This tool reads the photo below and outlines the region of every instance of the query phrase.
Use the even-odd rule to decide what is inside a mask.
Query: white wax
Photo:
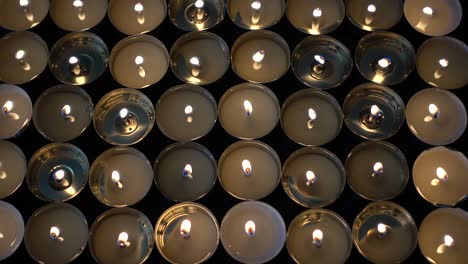
[[[0,200],[10,195],[16,191],[22,183],[25,177],[27,168],[27,162],[25,156],[21,149],[14,144],[7,141],[0,140]]]
[[[50,7],[50,15],[55,24],[61,28],[68,31],[82,31],[94,27],[105,17],[107,9],[108,1],[106,0],[51,0]]]
[[[8,0],[6,1],[0,1],[0,26],[10,30],[26,30],[36,26],[46,17],[49,10],[49,0],[36,0],[28,1],[27,5],[23,6],[20,5],[21,1]]]
[[[29,96],[23,89],[19,87],[14,85],[4,84],[0,84],[0,124],[2,124],[0,127],[0,139],[6,139],[11,138],[17,136],[19,132],[28,125],[32,115],[32,103]],[[6,113],[4,108],[10,108],[11,107]]]
[[[13,254],[17,250],[19,246],[22,242],[24,233],[24,223],[23,218],[20,212],[12,205],[6,202],[0,200],[0,261],[4,260]]]
[[[342,23],[345,15],[345,8],[342,0],[330,0],[326,1],[316,0],[288,0],[286,14],[288,19],[291,23],[294,26],[299,30],[314,35],[325,34],[334,30]]]

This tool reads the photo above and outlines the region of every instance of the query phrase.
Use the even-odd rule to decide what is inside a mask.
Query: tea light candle
[[[201,263],[208,260],[215,252],[218,246],[219,240],[219,229],[217,221],[214,215],[207,208],[200,204],[188,202],[184,202],[173,206],[166,210],[157,221],[155,228],[155,237],[156,245],[160,253],[168,262],[173,263],[184,264]]]
[[[114,208],[107,211],[100,215],[95,221],[91,227],[90,233],[89,248],[94,259],[101,264],[108,264],[112,263],[119,264],[125,264],[132,263],[137,264],[144,263],[151,253],[154,245],[153,231],[152,224],[146,216],[137,210],[126,207],[124,208]]]
[[[462,17],[462,6],[458,0],[430,0],[426,1],[410,0],[404,2],[404,14],[409,23],[414,29],[423,34],[431,36],[440,36],[448,34],[457,28],[461,21]]]
[[[344,167],[338,157],[326,149],[315,147],[307,147],[298,150],[291,154],[286,161],[283,167],[282,176],[282,184],[285,191],[290,198],[297,203],[303,206],[312,208],[315,207],[323,207],[332,203],[339,197],[345,187],[346,179]]]
[[[427,40],[419,47],[417,55],[416,65],[419,76],[430,85],[446,89],[455,89],[465,87],[468,83],[468,75],[462,70],[468,67],[468,61],[464,59],[468,56],[468,47],[464,42],[451,37],[435,37]]]
[[[144,33],[151,31],[158,27],[163,21],[167,12],[167,7],[166,0],[141,0],[137,1],[117,0],[109,0],[108,16],[113,26],[126,35],[132,35]]]
[[[238,199],[253,200],[261,199],[272,193],[279,183],[281,176],[281,163],[275,151],[269,146],[263,142],[252,140],[242,140],[233,144],[226,149],[221,156],[218,163],[218,177],[223,188],[230,194]]]
[[[22,183],[25,177],[27,169],[27,162],[24,154],[21,149],[14,144],[7,141],[0,140],[0,199],[4,199],[16,191]]]
[[[121,147],[116,147],[108,150],[101,154],[94,162],[90,170],[89,177],[89,181],[90,189],[99,201],[109,206],[119,207],[130,206],[138,202],[146,196],[152,184],[153,176],[152,166],[143,153],[133,148]]]
[[[124,86],[132,88],[145,88],[160,81],[167,71],[169,64],[169,57],[168,52],[163,43],[159,40],[152,36],[146,35],[138,35],[125,38],[115,45],[111,52],[110,57],[109,68],[115,80]]]
[[[229,48],[224,40],[215,34],[208,32],[193,32],[184,35],[177,40],[173,45],[170,52],[170,63],[173,73],[181,80],[185,82],[199,85],[212,83],[221,78],[227,70],[229,65]]]
[[[345,7],[343,1],[339,0],[322,1],[318,0],[288,0],[286,14],[290,23],[299,30],[306,33],[314,35],[325,34],[330,32],[338,28],[344,19],[345,15]]]
[[[345,263],[351,253],[353,242],[352,243],[351,231],[346,221],[337,214],[331,211],[323,209],[312,209],[303,212],[294,218],[288,229],[286,245],[290,255],[296,263],[328,263],[332,264]]]
[[[219,105],[219,114],[220,122],[223,127],[229,134],[242,139],[253,139],[262,137],[270,133],[276,126],[279,120],[280,107],[276,95],[267,87],[260,84],[244,83],[235,86],[226,91],[220,100]]]
[[[106,69],[109,55],[108,48],[102,39],[98,36],[89,32],[74,32],[66,35],[56,42],[51,49],[49,60],[49,68],[53,74],[58,80],[67,84],[76,85],[82,85],[90,83],[94,81],[102,75]]]
[[[358,86],[352,89],[345,99],[343,105],[344,120],[349,129],[357,135],[363,138],[371,140],[383,140],[392,136],[401,128],[405,118],[405,106],[400,96],[393,90],[385,86],[371,83],[366,83]]]
[[[437,206],[454,206],[465,199],[468,195],[468,180],[466,176],[468,172],[468,160],[463,153],[455,150],[451,150],[444,147],[436,147],[427,150],[421,153],[416,160],[413,166],[413,179],[416,189],[423,198],[429,202]]]
[[[432,263],[454,263],[461,264],[465,262],[468,257],[468,253],[466,249],[468,245],[468,234],[466,228],[468,224],[468,213],[462,209],[456,208],[441,208],[433,211],[425,217],[420,226],[418,236],[418,243],[420,249],[428,261]]]
[[[53,143],[45,146],[34,153],[28,164],[28,173],[26,177],[27,183],[30,190],[36,197],[44,201],[53,202],[64,202],[74,197],[80,193],[85,186],[87,182],[89,166],[88,160],[85,154],[77,147],[71,144],[63,143]]]
[[[96,106],[93,118],[94,127],[96,131],[102,139],[111,144],[121,146],[126,146],[134,144],[140,141],[150,133],[155,121],[155,115],[154,108],[150,99],[144,94],[137,90],[126,88],[122,88],[111,91],[102,97]]]
[[[290,51],[287,43],[281,36],[271,31],[263,30],[258,30],[245,33],[238,38],[232,47],[231,53],[232,67],[233,71],[241,78],[247,81],[258,83],[264,83],[271,82],[278,79],[288,71],[290,64]]]
[[[353,225],[353,237],[354,243],[358,250],[365,258],[374,263],[400,263],[406,260],[413,252],[417,244],[417,228],[415,223],[408,211],[402,207],[394,203],[386,201],[374,202],[366,206],[359,214],[356,218]]]
[[[14,137],[18,135],[21,131],[27,127],[30,121],[32,114],[32,103],[28,94],[21,88],[17,86],[8,84],[0,84],[0,105],[1,109],[0,116],[0,123],[2,124],[0,127],[0,139],[6,139]]]
[[[188,141],[195,140],[204,136],[210,132],[216,123],[217,115],[217,105],[215,100],[209,91],[199,86],[187,84],[172,87],[165,92],[159,99],[156,106],[156,121],[160,130],[168,137],[177,141]]]
[[[154,180],[161,193],[167,198],[174,201],[193,201],[202,197],[210,191],[215,184],[217,176],[217,166],[216,161],[210,151],[200,144],[191,142],[183,143],[178,142],[169,146],[160,153],[155,162],[154,167]]]
[[[206,30],[213,27],[219,23],[224,19],[225,5],[225,0],[186,0],[182,1],[176,0],[169,0],[168,7],[168,15],[171,22],[177,27],[183,30],[190,31],[197,31]]]
[[[24,223],[23,218],[20,212],[12,205],[4,201],[0,200],[0,261],[4,260],[11,256],[18,248],[23,240],[24,230]]]
[[[345,165],[348,182],[352,190],[359,195],[370,200],[386,200],[394,198],[402,192],[406,186],[409,178],[409,170],[407,161],[404,155],[398,148],[391,144],[386,142],[376,142],[368,141],[358,145],[352,149],[347,158]]]
[[[227,0],[227,6],[228,15],[235,24],[242,28],[252,30],[256,30],[270,27],[280,21],[283,16],[285,9],[285,0],[269,0],[265,1],[255,0]]]
[[[467,124],[467,111],[462,101],[455,95],[449,91],[436,88],[425,89],[418,92],[411,97],[407,105],[406,115],[406,119],[408,126],[415,136],[425,143],[433,145],[446,145],[455,141],[464,134]]]
[[[391,28],[399,22],[403,14],[403,5],[402,0],[352,0],[346,2],[346,14],[350,21],[357,27],[367,31],[386,30]]]
[[[240,262],[245,263],[265,263],[273,259],[282,249],[285,243],[286,235],[286,229],[284,221],[279,212],[271,206],[265,203],[257,201],[245,201],[236,205],[229,210],[224,217],[221,224],[221,240],[224,248],[231,257]]]
[[[79,31],[86,30],[95,26],[105,17],[107,9],[108,1],[106,0],[51,0],[50,7],[50,15],[54,23],[61,28],[68,31]]]
[[[35,102],[34,107],[33,121],[36,128],[43,136],[51,141],[65,142],[77,138],[88,127],[91,122],[94,108],[91,97],[82,88],[69,85],[57,85],[46,90]]]
[[[46,67],[49,53],[47,45],[39,35],[28,31],[20,31],[18,32],[12,32],[3,36],[0,40],[0,48],[2,51],[0,54],[0,81],[13,84],[22,84],[30,81],[42,73]]]
[[[303,89],[293,94],[287,98],[282,107],[281,114],[281,123],[283,130],[289,138],[299,144],[310,146],[316,146],[323,145],[333,140],[339,133],[341,129],[343,121],[343,114],[339,105],[335,98],[328,93],[314,89]]]
[[[71,205],[63,203],[51,203],[40,208],[30,217],[26,225],[24,241],[27,251],[34,260],[40,263],[69,263],[78,258],[85,248],[88,240],[88,225],[85,217],[81,211],[75,207]]]
[[[9,30],[26,30],[34,27],[38,25],[46,17],[49,10],[49,0],[20,0],[18,1],[1,1],[0,6],[0,26]]]

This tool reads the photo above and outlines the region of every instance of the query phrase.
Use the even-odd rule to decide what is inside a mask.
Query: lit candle
[[[97,157],[90,169],[89,176],[89,183],[91,190],[99,201],[107,205],[117,207],[130,206],[138,202],[146,196],[152,184],[153,176],[152,166],[144,154],[133,148],[119,147],[107,150]]]
[[[0,140],[0,199],[4,199],[16,191],[22,183],[26,175],[27,163],[25,156],[21,149],[14,144],[7,141]]]
[[[11,256],[18,248],[23,240],[24,230],[24,223],[23,218],[20,212],[12,205],[4,201],[0,200],[0,261],[4,260]]]
[[[139,264],[144,263],[151,253],[154,245],[153,231],[152,224],[144,214],[137,210],[126,207],[124,208],[116,208],[106,211],[97,218],[91,227],[89,237],[89,248],[94,259],[99,263],[132,263]]]
[[[260,84],[244,83],[235,86],[226,91],[220,100],[218,110],[220,122],[223,127],[229,134],[242,139],[251,139],[263,137],[271,132],[276,126],[279,120],[280,107],[276,95],[267,87]]]
[[[27,127],[30,121],[32,113],[32,103],[27,93],[21,88],[14,85],[4,84],[0,84],[0,123],[2,124],[0,127],[0,139],[6,139],[15,137]]]
[[[265,203],[257,201],[246,201],[237,204],[228,211],[224,217],[221,224],[221,240],[224,247],[228,254],[236,260],[243,263],[265,263],[277,256],[284,246],[286,237],[286,229],[284,221],[282,217],[276,209]]]
[[[468,195],[468,180],[466,176],[468,172],[468,160],[464,154],[455,150],[448,149],[444,147],[435,147],[422,152],[414,162],[412,174],[414,183],[417,190],[422,197],[429,202],[437,206],[454,206],[465,199]]]
[[[225,5],[225,0],[191,0],[182,2],[175,0],[170,0],[168,4],[168,15],[172,23],[177,27],[183,30],[190,31],[197,31],[206,30],[213,27],[219,23],[224,19]]]
[[[226,149],[221,156],[218,163],[218,175],[221,185],[228,193],[237,198],[248,200],[255,200],[263,198],[270,194],[276,189],[281,177],[281,164],[279,158],[274,150],[269,146],[259,141],[251,140],[243,140],[233,144]]]
[[[38,25],[46,17],[49,10],[49,0],[17,0],[15,1],[2,1],[1,5],[0,14],[0,26],[6,29],[11,30],[19,30],[17,31],[26,30],[32,28]]]
[[[214,253],[218,247],[219,239],[219,227],[215,216],[207,208],[200,204],[194,203],[186,202],[172,206],[163,213],[158,220],[155,226],[155,237],[156,245],[159,251],[164,258],[171,263],[188,264],[197,263],[201,263],[208,260]]]
[[[285,9],[285,0],[262,0],[264,1],[256,0],[228,0],[227,3],[228,7],[227,8],[228,14],[232,21],[238,26],[246,29],[255,30],[267,28],[276,24],[283,17]]]
[[[365,0],[352,0],[346,2],[346,12],[347,16],[354,25],[362,29],[367,31],[386,30],[391,28],[399,22],[403,14],[403,2],[400,0],[371,0],[373,1]]]
[[[154,165],[154,178],[156,185],[161,193],[167,198],[174,201],[193,201],[202,197],[210,191],[215,184],[217,177],[217,166],[216,161],[211,153],[208,149],[197,143],[189,142],[185,143],[176,143],[169,146],[159,154]]]
[[[54,23],[61,28],[68,31],[79,31],[86,30],[95,26],[105,17],[107,9],[108,1],[106,0],[52,0],[50,4],[50,15]]]
[[[88,225],[85,217],[81,211],[75,207],[71,205],[63,203],[53,203],[44,206],[37,210],[29,219],[26,225],[24,240],[26,248],[31,257],[37,262],[42,263],[68,263],[78,258],[85,249],[88,239]]]

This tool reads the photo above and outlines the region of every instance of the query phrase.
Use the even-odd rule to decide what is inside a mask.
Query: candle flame
[[[311,121],[315,121],[317,117],[317,114],[315,110],[311,108],[309,108],[308,113],[309,118]]]
[[[69,59],[69,63],[71,64],[75,64],[78,63],[78,58],[74,56],[71,56]]]
[[[19,0],[19,4],[21,7],[25,7],[29,5],[29,1],[27,0]]]
[[[120,248],[125,248],[129,247],[131,243],[128,241],[129,237],[128,233],[124,232],[121,232],[118,237],[118,239],[117,243]]]
[[[387,226],[385,224],[379,223],[377,226],[377,231],[378,231],[380,235],[382,235],[386,234],[387,230]]]
[[[378,65],[382,68],[386,68],[390,66],[391,65],[391,61],[387,58],[383,58],[378,61]]]
[[[123,188],[123,185],[120,180],[121,180],[121,177],[119,172],[117,171],[112,171],[111,178],[112,182],[116,184],[117,184],[118,188],[121,189]]]
[[[312,13],[313,17],[317,18],[322,16],[322,10],[319,8],[315,8]]]
[[[184,238],[188,238],[190,236],[191,228],[191,221],[187,219],[186,219],[182,221],[180,228],[180,233]]]
[[[439,62],[440,66],[443,68],[447,67],[449,63],[449,62],[448,60],[444,58],[445,59],[440,59]]]
[[[373,4],[369,4],[367,8],[368,12],[373,13],[377,12],[376,11],[376,6]]]
[[[65,171],[60,169],[61,170],[57,170],[54,174],[54,177],[56,181],[61,181],[65,176]]]
[[[306,185],[309,186],[314,183],[315,183],[317,178],[314,172],[309,170],[309,171],[306,172],[306,178],[307,180]]]
[[[323,233],[320,229],[316,229],[312,232],[313,244],[316,245],[318,247],[320,247],[321,244],[323,239]]]
[[[428,109],[431,115],[436,115],[439,111],[438,107],[434,104],[429,104]]]
[[[262,50],[260,50],[256,52],[252,57],[252,58],[254,62],[258,63],[262,62],[265,56],[265,52]]]
[[[12,101],[8,101],[3,105],[2,109],[4,113],[9,113],[12,109],[14,105]]]
[[[251,4],[251,8],[256,11],[258,11],[261,7],[261,2],[259,1],[253,1]]]
[[[383,172],[383,164],[380,162],[376,162],[373,166],[373,171],[372,176],[381,175]]]
[[[142,12],[144,9],[144,5],[143,7],[142,3],[139,2],[135,4],[134,9],[136,12]]]
[[[70,105],[64,105],[62,109],[62,113],[65,115],[69,115],[71,113],[71,109]]]
[[[193,65],[196,66],[200,66],[200,61],[199,57],[193,56],[195,57],[190,58],[189,62]]]
[[[20,60],[24,58],[25,54],[25,51],[23,50],[18,50],[15,55],[16,59]]]
[[[204,5],[204,1],[202,0],[197,0],[195,3],[195,7],[199,8],[203,8]]]
[[[193,113],[193,107],[190,105],[188,105],[186,106],[184,112],[185,110],[185,114],[189,115]]]
[[[381,110],[377,105],[372,105],[370,111],[373,116],[378,116],[376,115],[380,114]]]
[[[54,226],[53,225],[50,229],[50,230],[49,234],[52,239],[55,240],[63,241],[64,240],[63,237],[60,237],[60,231],[58,227]]]
[[[80,0],[76,0],[73,2],[73,6],[78,7],[78,8],[83,6],[83,2]]]
[[[247,116],[251,116],[251,115],[253,111],[253,107],[250,101],[248,100],[244,100],[244,105],[245,113]]]
[[[430,16],[433,15],[434,12],[432,8],[427,6],[422,9],[423,13],[425,13],[425,14]]]
[[[119,115],[122,119],[128,116],[128,109],[124,108],[122,108],[119,113]]]
[[[436,174],[439,179],[442,180],[446,180],[448,177],[448,175],[446,171],[442,167],[438,167],[436,170]]]
[[[184,168],[183,173],[184,178],[187,178],[192,179],[192,175],[193,169],[191,165],[192,164],[186,164]]]
[[[454,239],[449,235],[445,235],[444,238],[444,244],[448,247],[450,247],[454,245],[455,243]]]
[[[251,164],[249,160],[243,160],[242,162],[242,166],[244,174],[247,176],[249,176],[252,172],[252,168]]]
[[[144,60],[145,59],[141,56],[136,56],[135,59],[135,64],[139,66],[139,65],[143,64]]]
[[[245,223],[245,231],[248,236],[253,237],[255,235],[256,227],[255,223],[252,221],[250,220]]]
[[[314,58],[318,63],[322,65],[325,64],[325,58],[323,56],[319,55],[315,55]]]

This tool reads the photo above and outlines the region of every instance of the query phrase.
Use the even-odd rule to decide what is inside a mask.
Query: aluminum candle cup
[[[197,143],[190,142],[184,143],[179,142],[171,145],[162,151],[157,158],[154,167],[154,181],[160,192],[167,198],[174,201],[194,201],[206,195],[214,186],[217,178],[217,167],[216,160],[208,149]]]
[[[242,28],[253,30],[268,28],[280,21],[284,14],[285,8],[285,0],[270,0],[264,1],[256,0],[258,1],[248,0],[227,0],[227,6],[228,15],[235,24]]]
[[[20,212],[12,205],[4,201],[0,200],[0,261],[4,260],[11,256],[18,248],[23,241],[24,229],[24,223],[23,218]]]
[[[260,84],[244,83],[235,86],[226,91],[220,100],[218,113],[221,125],[231,135],[243,139],[253,139],[262,137],[270,133],[276,126],[279,120],[280,108],[278,100],[275,94],[267,87]]]
[[[52,143],[41,148],[32,156],[28,164],[28,173],[26,178],[29,189],[35,196],[44,201],[53,202],[61,202],[66,201],[74,197],[80,193],[87,183],[89,166],[88,160],[85,154],[77,147],[71,144],[63,143]]]
[[[207,208],[200,204],[187,202],[172,206],[164,212],[158,220],[154,229],[155,231],[154,235],[156,244],[160,254],[170,263],[185,264],[201,263],[208,260],[215,252],[218,246],[219,240],[219,229],[217,221],[214,215]]]
[[[359,195],[370,200],[387,200],[396,197],[403,191],[407,184],[409,177],[409,170],[407,161],[404,155],[398,148],[391,144],[386,142],[376,142],[368,141],[358,145],[352,149],[347,158],[345,165],[348,182],[352,190]]]
[[[47,45],[39,35],[28,31],[20,31],[18,32],[12,32],[0,38],[0,50],[3,50],[0,54],[0,81],[13,84],[22,84],[30,81],[35,78],[43,72],[47,65],[49,51]]]
[[[417,228],[415,223],[409,212],[402,207],[394,203],[385,201],[371,203],[362,210],[356,218],[353,225],[353,237],[354,243],[361,255],[373,263],[400,263],[405,261],[412,253],[416,247],[417,243]]]
[[[46,17],[49,10],[49,0],[42,0],[26,1],[2,1],[0,4],[0,27],[10,30],[26,30],[34,27],[38,25]]]
[[[297,203],[303,206],[311,208],[318,207],[323,207],[332,203],[339,197],[345,187],[346,179],[345,171],[341,162],[337,156],[325,149],[316,147],[306,147],[299,150],[290,155],[283,166],[282,179],[282,184],[285,191],[290,198]]]
[[[7,141],[0,140],[0,199],[4,199],[13,193],[19,188],[23,181],[25,177],[27,170],[27,162],[24,154],[21,149],[14,144]]]
[[[81,255],[85,248],[88,240],[88,225],[85,217],[81,211],[75,207],[71,205],[63,203],[51,203],[40,208],[30,217],[26,225],[24,241],[27,250],[31,257],[39,263],[69,263],[73,261]]]
[[[388,30],[397,24],[400,20],[403,14],[403,5],[402,0],[348,0],[346,3],[346,14],[350,21],[357,27],[367,31]]]
[[[183,30],[190,31],[197,31],[206,30],[213,27],[219,23],[224,19],[225,5],[225,0],[169,0],[168,7],[168,15],[171,22],[177,27]]]
[[[108,1],[106,0],[51,0],[50,7],[50,15],[54,23],[61,28],[68,31],[79,31],[86,30],[95,26],[105,17],[107,9]]]
[[[413,181],[417,190],[422,197],[429,202],[437,206],[454,206],[458,203],[466,199],[468,195],[468,179],[466,176],[468,172],[468,160],[464,154],[455,150],[451,150],[444,147],[435,147],[422,152],[415,161],[413,167]]]
[[[202,137],[209,133],[215,125],[217,117],[217,105],[215,100],[209,91],[199,86],[187,84],[172,87],[165,92],[159,99],[155,108],[156,114],[156,121],[159,128],[167,137],[177,141],[191,141]]]
[[[17,86],[8,84],[0,84],[0,105],[1,109],[0,116],[0,123],[2,124],[0,127],[0,139],[6,139],[15,137],[28,126],[32,115],[32,103],[28,94],[21,88]]]

